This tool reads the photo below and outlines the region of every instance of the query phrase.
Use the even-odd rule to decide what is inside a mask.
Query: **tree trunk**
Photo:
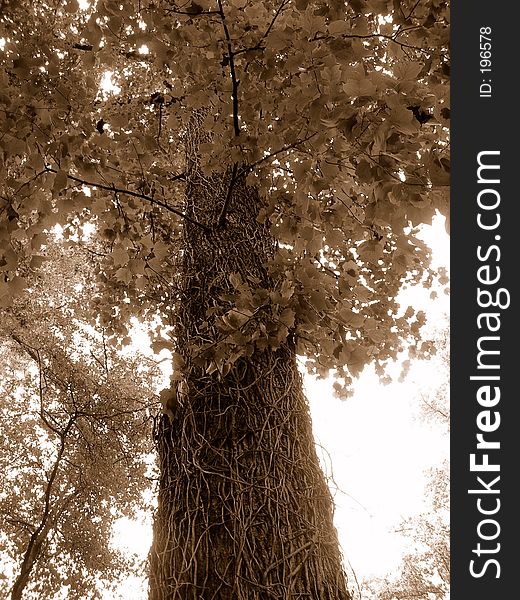
[[[266,266],[276,247],[268,226],[256,220],[262,202],[256,188],[247,186],[243,175],[233,182],[236,167],[225,175],[205,178],[193,164],[186,195],[186,213],[209,227],[220,222],[210,233],[188,221],[185,226],[180,307],[176,332],[177,351],[183,358],[166,410],[156,434],[160,469],[160,484],[150,560],[150,600],[249,600],[280,599],[350,600],[333,522],[331,497],[316,454],[308,408],[296,362],[295,350],[289,336],[279,347],[260,349],[251,342],[231,367],[211,372],[196,358],[202,344],[214,343],[220,337],[213,308],[223,304],[222,296],[236,291],[230,282],[230,274],[256,278],[254,287],[270,291],[274,287]]]
[[[11,600],[21,600],[25,590],[30,581],[31,574],[37,563],[48,534],[53,525],[46,510],[39,527],[34,531],[29,540],[20,569],[11,589]]]

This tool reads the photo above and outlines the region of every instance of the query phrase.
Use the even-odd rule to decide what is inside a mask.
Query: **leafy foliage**
[[[450,427],[450,392],[449,383],[450,363],[449,326],[441,330],[437,329],[433,335],[433,340],[436,350],[435,362],[439,372],[444,374],[437,383],[436,389],[434,393],[425,392],[421,394],[421,405],[420,418],[427,424],[434,424],[439,425],[449,433]],[[448,322],[447,316],[445,321]]]
[[[186,131],[193,111],[205,110],[202,125],[212,136],[199,147],[204,173],[218,173],[233,165],[266,200],[257,218],[267,221],[280,246],[269,267],[274,278],[285,286],[267,290],[254,281],[237,283],[236,294],[220,307],[223,343],[214,345],[213,364],[226,363],[250,342],[255,347],[273,347],[292,335],[312,371],[323,374],[333,367],[347,382],[372,360],[383,370],[386,361],[400,350],[403,340],[416,341],[422,320],[411,313],[404,317],[393,299],[403,282],[422,281],[429,286],[428,250],[414,235],[414,227],[429,221],[436,210],[447,213],[448,153],[448,8],[446,2],[314,2],[281,0],[277,2],[216,1],[186,2],[95,2],[86,8],[74,2],[7,3],[0,23],[3,27],[0,109],[5,116],[1,143],[3,177],[0,294],[6,306],[26,285],[22,264],[37,268],[48,231],[59,222],[69,238],[87,222],[96,227],[97,276],[105,288],[104,300],[95,306],[106,324],[116,304],[119,316],[114,332],[124,336],[129,315],[160,312],[164,322],[172,322],[178,295],[176,282],[185,188]],[[206,232],[234,218],[223,209],[217,223],[199,223]],[[238,332],[236,344],[228,344],[230,331]],[[425,122],[414,115],[427,113],[433,118]]]
[[[26,588],[29,597],[52,597],[65,589],[69,598],[96,597],[133,567],[110,545],[113,523],[122,515],[130,516],[145,506],[144,491],[149,487],[150,417],[155,402],[151,392],[157,372],[155,365],[142,368],[143,357],[135,356],[124,359],[105,344],[103,336],[82,322],[76,309],[81,299],[76,290],[88,297],[89,288],[82,286],[73,268],[78,265],[78,256],[61,248],[61,265],[56,262],[41,270],[38,279],[27,280],[33,285],[1,314],[2,373],[0,417],[1,442],[0,447],[1,481],[0,510],[3,524],[1,541],[2,563],[13,565],[13,575],[3,582],[17,599]],[[63,284],[54,289],[51,282]]]

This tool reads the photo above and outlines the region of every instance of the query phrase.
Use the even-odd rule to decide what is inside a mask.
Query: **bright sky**
[[[439,372],[437,362],[415,361],[405,381],[382,386],[371,369],[365,371],[355,385],[355,396],[345,401],[334,398],[330,381],[317,381],[307,378],[306,384],[317,442],[324,446],[330,456],[326,462],[332,465],[334,479],[339,489],[335,496],[336,510],[336,524],[344,553],[359,580],[372,576],[382,576],[398,567],[402,554],[407,548],[407,539],[395,532],[402,519],[420,513],[425,507],[425,471],[449,458],[449,432],[440,425],[428,424],[419,419],[420,393],[433,394],[438,384],[447,374]],[[441,326],[449,312],[449,297],[440,291],[435,301],[429,298],[431,290],[417,288],[402,294],[402,305],[410,304],[427,312],[430,328]],[[436,218],[432,227],[425,227],[421,236],[433,250],[433,266],[449,267],[449,238],[444,228],[444,219]]]
[[[402,519],[419,513],[424,507],[424,469],[440,464],[448,455],[448,435],[439,428],[427,427],[417,419],[419,381],[437,376],[433,369],[425,365],[415,365],[405,382],[382,387],[374,373],[365,372],[357,383],[354,397],[346,401],[337,400],[333,396],[330,382],[307,382],[317,442],[325,447],[330,456],[324,460],[332,464],[333,474],[338,491],[335,495],[336,509],[336,524],[344,553],[359,580],[373,575],[380,576],[397,569],[407,540],[394,532]]]
[[[449,435],[441,426],[429,425],[418,419],[421,392],[433,394],[442,377],[435,362],[418,361],[413,363],[405,382],[382,386],[371,370],[366,370],[355,384],[355,395],[347,401],[334,398],[331,381],[316,381],[306,376],[305,385],[310,404],[316,441],[327,451],[322,453],[327,474],[332,473],[338,489],[335,493],[335,521],[344,554],[359,580],[375,576],[382,576],[397,569],[403,553],[407,548],[407,539],[395,531],[403,519],[419,513],[425,508],[425,470],[438,465],[449,456]],[[417,288],[403,293],[402,304],[427,311],[430,327],[441,326],[449,312],[449,297],[440,291],[435,301],[429,298],[431,290]],[[150,527],[122,521],[116,532],[115,543],[145,557],[151,540]],[[425,227],[421,236],[433,249],[433,267],[449,266],[449,238],[445,231],[443,218],[435,218],[432,227]],[[120,591],[125,600],[145,600],[146,594],[138,580],[129,579]]]

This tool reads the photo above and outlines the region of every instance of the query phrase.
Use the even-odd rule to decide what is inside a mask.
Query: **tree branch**
[[[117,193],[123,194],[140,199],[161,207],[179,216],[202,229],[207,233],[211,233],[211,229],[205,225],[193,219],[184,213],[162,201],[145,194],[122,188],[119,188],[114,185],[106,185],[96,182],[91,182],[74,176],[67,173],[67,178],[71,180],[86,186],[93,187]],[[58,173],[58,171],[50,167],[46,167],[46,172]],[[179,179],[184,176],[179,175],[177,178]]]
[[[76,49],[83,51],[92,51],[93,49],[93,45],[89,44],[74,43],[72,46],[75,50]]]
[[[404,49],[405,48],[426,54],[441,56],[442,52],[433,50],[429,48],[424,48],[408,44],[397,40],[398,36],[414,28],[409,28],[405,30],[399,31],[392,35],[376,34],[342,34],[340,37],[344,39],[383,39],[394,43]],[[317,33],[314,37],[309,39],[310,42],[316,41],[329,40],[332,36],[328,34],[317,35]]]
[[[295,148],[299,145],[313,138],[317,133],[315,132],[302,139],[287,145],[267,155],[255,162],[248,165],[240,174],[252,171],[253,168],[274,157],[281,153],[285,152],[291,149]]]
[[[46,485],[44,497],[44,508],[40,523],[30,537],[19,572],[11,590],[11,596],[12,600],[21,600],[23,592],[28,583],[30,574],[34,567],[39,557],[42,546],[52,525],[50,520],[51,504],[51,496],[54,484],[65,449],[66,438],[72,427],[76,419],[76,415],[72,415],[69,419],[68,423],[60,436],[60,444],[59,449]]]
[[[265,40],[268,36],[274,25],[279,15],[284,7],[288,4],[290,0],[283,0],[272,19],[267,29],[258,43],[259,48],[263,40]]]
[[[282,2],[276,11],[269,25],[264,33],[255,45],[251,47],[245,48],[234,52],[234,56],[245,53],[252,52],[265,49],[265,46],[261,44],[269,35],[274,25],[282,10],[291,0],[283,0]],[[245,68],[246,72],[250,63],[248,63]]]
[[[234,134],[238,137],[240,134],[239,117],[238,88],[239,82],[237,79],[234,58],[235,54],[232,47],[231,38],[227,24],[226,19],[221,0],[218,0],[219,12],[222,22],[227,44],[230,72],[232,83],[232,93],[233,115]]]
[[[169,14],[185,15],[191,17],[199,17],[213,15],[220,15],[220,11],[211,10],[203,11],[205,10],[195,11],[182,11],[174,9],[166,9],[165,12]]]
[[[232,170],[230,182],[228,188],[227,195],[223,206],[217,221],[217,227],[223,227],[225,223],[225,219],[226,215],[231,199],[232,195],[232,191],[237,177],[238,164],[239,163],[235,162]]]

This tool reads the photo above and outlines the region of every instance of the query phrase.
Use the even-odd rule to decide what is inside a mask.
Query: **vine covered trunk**
[[[332,500],[315,451],[309,411],[297,366],[295,348],[290,335],[276,343],[262,343],[250,333],[253,320],[266,340],[271,329],[276,338],[276,324],[266,300],[276,284],[267,266],[276,249],[268,225],[257,220],[262,201],[256,188],[248,185],[235,166],[222,175],[205,177],[194,160],[188,180],[185,211],[193,221],[185,222],[180,306],[175,334],[176,350],[172,386],[156,436],[159,459],[160,484],[150,560],[150,600],[248,600],[279,599],[350,600],[333,520]],[[252,289],[251,301],[253,309],[226,319],[226,302]]]

